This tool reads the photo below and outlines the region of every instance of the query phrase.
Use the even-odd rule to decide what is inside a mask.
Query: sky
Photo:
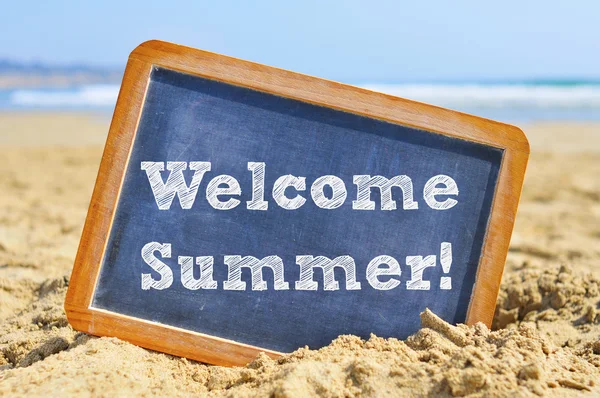
[[[0,27],[0,57],[18,61],[38,61],[57,65],[79,63],[123,69],[128,55],[137,44],[150,39],[159,39],[326,78],[350,82],[397,82],[421,80],[449,80],[547,78],[600,78],[600,0],[567,1],[508,0],[496,1],[353,1],[217,1],[128,1],[124,0],[31,2],[0,0],[3,15]]]

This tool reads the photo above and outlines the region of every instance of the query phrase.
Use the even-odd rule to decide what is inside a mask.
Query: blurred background
[[[560,1],[546,0],[462,1],[210,1],[0,1],[0,341],[0,396],[88,396],[159,396],[205,394],[210,389],[227,396],[266,396],[308,389],[306,393],[353,396],[342,389],[343,385],[375,395],[389,394],[390,385],[408,387],[406,395],[437,395],[454,382],[458,393],[469,391],[492,396],[521,396],[554,392],[554,396],[578,396],[590,388],[589,396],[600,396],[600,125],[600,0]],[[421,361],[430,356],[407,352],[396,342],[380,347],[398,347],[371,357],[372,350],[350,352],[350,357],[338,362],[340,348],[330,347],[325,355],[303,354],[282,367],[259,360],[256,369],[244,369],[242,373],[214,370],[135,347],[115,339],[93,339],[70,329],[62,307],[127,57],[137,45],[150,39],[160,39],[346,83],[357,85],[518,125],[531,142],[531,154],[493,327],[514,329],[527,320],[526,332],[508,340],[490,336],[480,350],[486,359],[473,361],[473,346],[437,349],[443,339],[431,334],[431,362]],[[561,347],[549,356],[541,347]]]
[[[0,110],[91,110],[111,114],[128,54],[137,44],[150,39],[159,39],[364,87],[508,122],[526,122],[542,120],[600,120],[600,3],[594,0],[573,2],[511,0],[499,2],[460,1],[447,2],[353,1],[234,1],[212,2],[118,1],[108,0],[99,2],[67,1],[39,2],[5,2],[2,7],[4,19],[0,29]]]

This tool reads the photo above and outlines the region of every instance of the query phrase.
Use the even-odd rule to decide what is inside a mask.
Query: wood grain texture
[[[158,66],[310,103],[487,145],[503,149],[503,157],[488,227],[466,320],[469,325],[479,322],[491,325],[529,154],[529,144],[523,132],[516,127],[437,107],[233,58],[159,41],[149,41],[140,45],[131,53],[124,76],[74,266],[65,303],[65,310],[70,323],[77,330],[100,336],[114,336],[147,348],[218,365],[243,365],[251,361],[261,350],[273,358],[279,356],[277,352],[220,338],[93,308],[91,304],[130,154],[142,109],[152,67]]]

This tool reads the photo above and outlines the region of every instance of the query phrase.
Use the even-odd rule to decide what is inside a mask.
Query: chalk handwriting
[[[187,290],[210,289],[218,289],[220,284],[223,290],[244,291],[248,290],[257,291],[267,290],[269,285],[275,290],[320,291],[319,283],[315,279],[315,271],[320,271],[322,278],[322,290],[329,291],[341,290],[339,281],[335,280],[334,267],[343,270],[345,275],[345,290],[361,290],[363,284],[357,280],[358,276],[355,260],[350,255],[328,258],[323,256],[301,255],[296,256],[296,265],[301,270],[292,290],[291,284],[285,280],[285,265],[279,256],[273,255],[260,259],[252,256],[224,255],[222,265],[228,268],[228,279],[220,282],[213,279],[214,256],[198,256],[194,258],[190,256],[178,256],[178,263],[181,268],[181,283]],[[150,242],[143,246],[141,253],[144,262],[155,274],[142,273],[142,290],[152,289],[161,290],[169,288],[173,282],[173,270],[162,260],[171,258],[171,243]],[[402,275],[400,264],[395,258],[387,255],[380,255],[371,260],[366,267],[365,276],[369,286],[377,290],[389,290],[401,287],[400,279]],[[406,283],[406,290],[431,290],[431,282],[423,278],[426,270],[437,266],[437,254],[426,256],[406,256],[405,264],[410,270],[410,278]],[[452,247],[450,242],[442,242],[440,253],[441,264],[446,274],[449,272],[452,259]],[[443,276],[440,280],[439,289],[449,291],[451,287],[451,276]],[[251,278],[251,287],[242,279],[242,268],[249,270]],[[265,281],[264,267],[272,269],[269,275],[273,275],[271,281]],[[199,279],[195,279],[193,275],[194,264],[199,267]]]
[[[403,276],[401,263],[390,255],[377,255],[366,265],[358,265],[349,254],[331,258],[323,256],[297,255],[295,261],[300,273],[297,281],[285,281],[285,264],[279,256],[273,255],[260,259],[252,256],[224,255],[222,263],[215,265],[214,256],[178,256],[182,286],[188,290],[215,289],[234,291],[265,291],[270,286],[275,290],[318,291],[321,287],[324,291],[342,290],[333,270],[338,269],[345,275],[344,290],[361,290],[366,283],[375,290],[389,290],[403,287],[407,290],[431,290],[431,282],[426,276],[429,269],[437,267],[438,260],[444,274],[436,285],[440,290],[451,290],[452,244],[442,241],[439,254],[406,256],[403,263],[407,270],[404,286],[401,280]],[[277,206],[290,211],[301,209],[309,199],[320,209],[335,210],[346,204],[349,195],[355,197],[347,207],[357,211],[370,211],[419,210],[419,203],[415,198],[415,187],[410,176],[353,175],[352,193],[340,177],[333,175],[324,175],[307,182],[307,177],[288,174],[278,177],[269,191],[266,186],[267,165],[263,162],[248,162],[245,172],[250,174],[245,181],[250,187],[251,199],[245,202],[247,211],[267,211],[269,207],[268,191]],[[206,173],[211,172],[211,162],[196,161],[188,162],[176,161],[166,162],[166,181],[162,174],[165,170],[165,162],[142,161],[141,168],[145,173],[158,209],[164,211],[170,210],[177,195],[181,209],[187,210],[195,206],[197,195]],[[141,273],[141,289],[146,290],[167,290],[174,282],[174,270],[163,260],[172,258],[171,243],[148,242],[141,250],[141,258],[151,272]],[[222,174],[214,177],[206,183],[205,194],[206,204],[218,211],[228,211],[236,208],[242,203],[240,199],[244,185],[233,176]],[[422,187],[422,199],[431,210],[447,211],[457,205],[459,191],[456,181],[448,175],[439,174],[431,177]],[[227,266],[227,280],[217,281],[214,277],[214,266]],[[379,210],[372,198],[374,190],[379,192],[380,204]],[[250,287],[242,277],[244,270],[250,273]],[[265,280],[264,268],[270,268],[271,282]],[[321,273],[322,287],[315,278],[315,273]],[[193,275],[198,266],[198,279]],[[363,269],[364,278],[358,278]]]
[[[211,171],[211,162],[189,162],[189,170],[193,172],[189,186],[183,172],[188,170],[188,162],[166,162],[166,169],[169,173],[165,182],[161,174],[165,169],[165,162],[157,162],[143,161],[140,168],[145,172],[159,210],[167,210],[171,208],[175,196],[179,196],[179,202],[182,209],[191,209],[195,202],[205,174]],[[309,196],[318,208],[332,210],[343,206],[349,194],[345,182],[335,175],[326,175],[313,180],[310,186],[310,196],[303,192],[307,190],[307,177],[288,175],[278,177],[272,187],[271,196],[278,206],[287,210],[296,210],[305,205]],[[378,175],[353,175],[353,183],[357,187],[351,205],[353,210],[377,210],[372,197],[373,190],[379,190],[381,199],[381,210],[392,211],[400,207],[404,210],[419,210],[419,204],[415,199],[413,180],[408,175],[397,175],[390,178]],[[217,210],[230,210],[238,207],[242,190],[239,180],[229,175],[218,175],[207,182],[205,199],[211,207]],[[457,205],[459,190],[455,180],[449,176],[440,174],[432,177],[423,186],[422,195],[424,202],[432,209],[441,211],[450,209]],[[250,179],[252,199],[246,202],[246,209],[253,211],[266,211],[269,207],[269,203],[265,198],[266,189],[265,184],[266,164],[262,162],[248,162],[247,169],[251,174]],[[399,188],[402,194],[398,206],[394,199],[392,188]]]

